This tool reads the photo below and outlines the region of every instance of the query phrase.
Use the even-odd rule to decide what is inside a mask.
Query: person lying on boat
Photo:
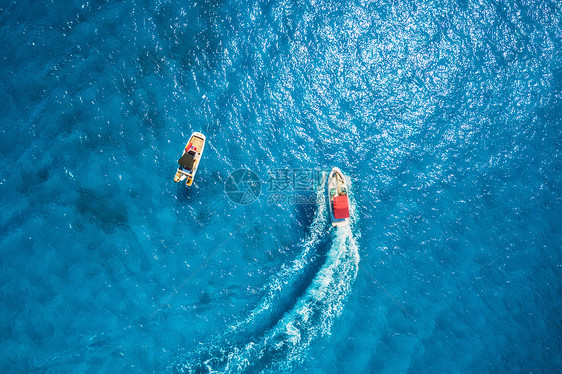
[[[196,162],[195,157],[195,153],[194,151],[185,152],[182,156],[178,161],[179,167],[177,168],[181,171],[187,170],[188,172],[192,171],[194,166]]]

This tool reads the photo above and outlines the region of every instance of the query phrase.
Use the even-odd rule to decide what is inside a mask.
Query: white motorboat
[[[178,162],[178,167],[173,182],[186,181],[186,186],[191,186],[198,168],[204,149],[206,138],[201,132],[194,132],[191,136],[185,147],[182,155]]]
[[[340,227],[349,225],[350,216],[349,211],[348,187],[343,174],[339,168],[334,167],[330,173],[328,178],[327,185],[328,205],[331,222],[334,227]]]

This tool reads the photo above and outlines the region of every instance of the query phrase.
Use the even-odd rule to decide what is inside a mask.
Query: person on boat
[[[179,165],[178,169],[183,170],[181,171],[186,170],[191,173],[196,162],[195,155],[196,157],[196,152],[191,150],[189,151],[184,153],[180,159],[178,161],[178,165]]]

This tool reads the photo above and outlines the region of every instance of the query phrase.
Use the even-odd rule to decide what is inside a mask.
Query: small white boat
[[[348,187],[343,174],[339,168],[334,167],[329,175],[327,185],[328,205],[331,222],[333,227],[340,227],[349,225],[349,216],[350,218],[349,210]]]
[[[186,186],[191,186],[198,168],[204,149],[206,138],[201,132],[194,132],[191,136],[185,147],[182,155],[178,162],[178,167],[173,182],[186,181]]]

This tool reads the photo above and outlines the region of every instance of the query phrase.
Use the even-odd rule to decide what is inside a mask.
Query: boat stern
[[[335,227],[344,227],[349,225],[349,218],[344,218],[346,219],[337,220],[339,219],[333,219],[331,222],[332,226]]]

